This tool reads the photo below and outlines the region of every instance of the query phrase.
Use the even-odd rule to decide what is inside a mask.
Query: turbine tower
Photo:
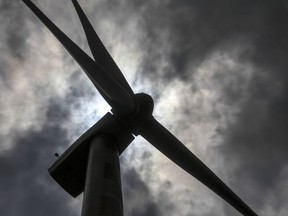
[[[117,216],[123,215],[123,208],[120,173],[119,156],[133,140],[135,136],[140,135],[181,168],[197,179],[217,194],[243,215],[248,216],[256,216],[256,213],[251,209],[219,178],[200,160],[173,135],[154,118],[152,114],[154,105],[152,97],[144,93],[134,93],[127,81],[99,38],[85,14],[76,0],[72,0],[74,6],[82,24],[90,48],[94,59],[91,58],[68,37],[44,14],[29,0],[22,0],[54,35],[81,67],[98,91],[111,107],[111,113],[109,112],[87,131],[63,153],[49,169],[50,174],[71,196],[76,197],[84,191],[83,199],[82,216],[102,215]]]

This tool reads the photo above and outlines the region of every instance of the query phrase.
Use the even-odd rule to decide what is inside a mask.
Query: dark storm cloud
[[[54,153],[58,146],[67,146],[69,142],[66,131],[60,126],[63,121],[67,120],[69,114],[65,108],[59,106],[59,103],[54,103],[51,101],[47,112],[48,122],[39,130],[29,130],[14,136],[15,144],[14,148],[0,155],[0,164],[1,176],[0,180],[1,202],[0,201],[1,214],[6,216],[25,215],[73,215],[68,204],[69,195],[59,188],[49,175],[47,169],[51,166],[55,159]]]
[[[288,162],[287,155],[288,150],[287,143],[288,113],[288,91],[287,87],[288,79],[278,75],[277,66],[270,69],[269,79],[262,82],[260,77],[252,82],[249,89],[250,95],[249,100],[243,105],[242,110],[237,117],[238,121],[229,127],[229,131],[226,131],[225,135],[227,139],[223,148],[224,155],[239,161],[240,165],[239,169],[235,178],[237,182],[245,182],[244,179],[252,179],[253,183],[256,185],[254,189],[250,189],[251,197],[259,205],[263,204],[263,200],[259,198],[259,194],[263,194],[268,193],[271,189],[279,184],[279,179],[283,169],[287,166]],[[276,87],[272,85],[277,85]]]
[[[254,188],[248,187],[241,189],[244,194],[250,194],[250,202],[259,208],[263,206],[265,201],[264,197],[274,188],[278,185],[284,168],[288,165],[287,155],[288,149],[287,145],[288,139],[287,135],[288,121],[288,87],[287,89],[288,77],[287,73],[288,67],[287,59],[288,53],[288,42],[287,38],[288,34],[287,26],[288,22],[287,7],[283,1],[262,1],[257,3],[258,10],[255,17],[257,23],[252,20],[250,24],[251,28],[247,32],[239,31],[249,36],[253,46],[253,51],[249,55],[243,56],[257,66],[259,70],[251,81],[247,90],[249,97],[241,108],[241,111],[237,117],[238,121],[229,126],[229,130],[224,133],[227,138],[225,144],[222,148],[224,155],[230,159],[237,160],[240,164],[235,176],[233,177],[235,182],[241,182],[245,185],[249,185],[253,184]],[[285,205],[281,200],[277,209],[281,209]]]
[[[140,10],[143,16],[146,34],[144,38],[144,46],[142,47],[148,55],[143,61],[143,73],[159,74],[156,71],[161,55],[167,55],[168,66],[165,69],[165,76],[179,76],[184,78],[189,74],[193,72],[193,68],[188,68],[188,64],[197,67],[205,58],[209,54],[216,49],[220,49],[224,46],[232,46],[242,41],[252,42],[257,49],[261,47],[267,47],[265,40],[261,39],[263,34],[273,35],[273,28],[282,32],[282,26],[280,27],[278,22],[269,24],[276,17],[285,16],[285,12],[284,1],[279,1],[272,3],[269,1],[230,1],[226,0],[218,1],[197,1],[166,1],[159,3],[152,3],[148,7],[143,6]],[[281,46],[278,38],[278,40],[273,42]],[[281,35],[281,41],[285,40],[285,36]],[[162,33],[168,34],[163,38]],[[281,9],[281,15],[277,14]],[[265,28],[269,25],[272,28]],[[269,35],[264,38],[269,38]]]

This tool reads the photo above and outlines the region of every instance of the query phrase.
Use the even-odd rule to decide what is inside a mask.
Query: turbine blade
[[[106,71],[110,73],[118,82],[122,87],[126,89],[126,91],[132,95],[134,94],[133,91],[127,81],[109,53],[101,41],[93,27],[79,4],[77,0],[72,0],[74,6],[76,10],[82,24],[88,43],[93,56],[95,61]]]
[[[123,88],[117,82],[96,63],[81,49],[67,36],[33,3],[29,0],[22,0],[53,34],[66,49],[82,68],[94,85],[98,90],[103,97],[112,108],[121,113],[129,113],[133,112],[135,105],[134,100],[128,92]]]
[[[219,178],[202,162],[190,151],[173,135],[156,120],[152,118],[142,125],[138,129],[139,134],[143,137],[161,152],[183,169],[201,182],[221,197],[241,213],[246,216],[258,216]]]

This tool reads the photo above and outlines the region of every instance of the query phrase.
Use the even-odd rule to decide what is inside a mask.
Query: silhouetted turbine
[[[134,94],[131,88],[121,72],[103,45],[89,21],[76,0],[72,0],[82,24],[92,53],[95,60],[93,60],[69,38],[29,0],[23,0],[26,4],[47,27],[61,43],[82,68],[103,97],[112,108],[113,115],[112,117],[123,130],[127,132],[142,136],[155,147],[180,167],[193,176],[221,197],[241,213],[248,216],[255,216],[256,214],[219,178],[202,162],[172,134],[157,121],[152,115],[154,105],[153,100],[149,95],[142,93],[138,94]],[[81,149],[85,140],[90,140],[94,130],[93,128],[75,143],[61,156],[63,160],[57,163],[49,170],[54,179],[71,194],[75,196],[79,194],[83,189],[83,185],[77,185],[77,183],[69,185],[60,179],[57,169],[62,166],[62,162],[66,158],[72,157],[76,148]],[[103,129],[101,123],[95,125],[95,132]],[[127,147],[120,144],[118,148],[120,153]],[[79,166],[76,162],[72,162],[75,166]],[[83,150],[79,150],[78,155],[80,155]],[[77,171],[81,171],[80,167]]]

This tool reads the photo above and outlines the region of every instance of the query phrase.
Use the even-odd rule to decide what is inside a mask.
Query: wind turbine
[[[108,113],[86,132],[61,155],[49,169],[51,176],[70,194],[75,197],[84,191],[82,215],[123,215],[123,210],[120,175],[119,160],[119,156],[133,140],[134,136],[140,135],[180,167],[197,179],[217,194],[242,214],[248,216],[256,216],[256,213],[251,209],[218,177],[171,133],[154,118],[152,114],[154,105],[152,97],[144,93],[134,93],[123,75],[102,43],[97,34],[76,0],[72,0],[85,32],[94,60],[91,58],[68,37],[44,14],[29,0],[22,0],[54,35],[78,63],[82,68],[102,96],[112,108],[112,113]]]

